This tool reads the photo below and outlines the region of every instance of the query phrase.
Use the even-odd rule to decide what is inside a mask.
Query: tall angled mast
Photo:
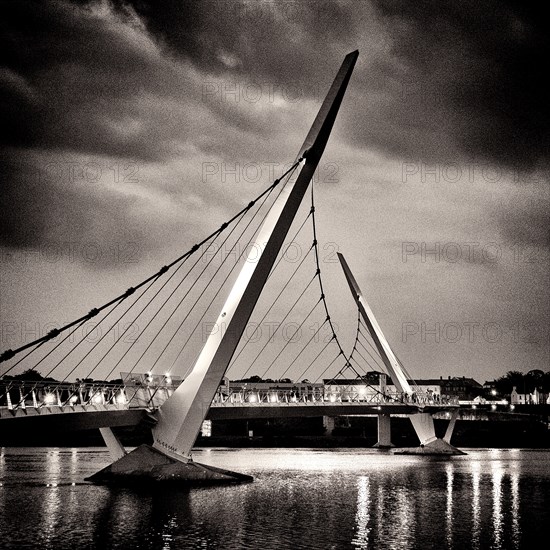
[[[325,148],[358,56],[358,51],[353,51],[346,56],[307,136],[298,154],[298,158],[305,157],[305,162],[294,184],[287,184],[273,205],[258,235],[258,242],[267,243],[258,259],[255,250],[250,253],[255,255],[245,262],[216,321],[219,327],[222,323],[228,328],[224,331],[217,331],[209,336],[190,374],[158,411],[158,424],[153,428],[154,446],[166,454],[184,461],[189,455],[216,391],[225,373],[293,221]]]
[[[360,313],[364,320],[382,359],[389,373],[396,388],[401,392],[411,394],[412,390],[410,385],[406,378],[398,361],[373,314],[371,309],[363,296],[359,287],[346,261],[341,253],[337,254],[353,296],[358,306]]]

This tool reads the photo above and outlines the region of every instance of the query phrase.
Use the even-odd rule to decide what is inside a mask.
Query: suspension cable
[[[314,305],[309,312],[296,329],[276,356],[261,376],[262,379],[267,373],[271,367],[284,351],[286,349],[290,342],[292,342],[294,337],[301,329],[304,324],[322,300],[321,301],[321,297]]]
[[[160,306],[146,324],[144,328],[130,345],[112,368],[107,376],[108,378],[123,360],[127,355],[142,335],[152,323],[183,282],[205,255],[207,250],[204,250],[202,254],[198,257],[193,265],[178,284],[169,294]],[[177,309],[199,281],[201,276],[206,270],[213,260],[216,255],[213,255],[185,293],[171,315],[173,315]],[[223,240],[222,246],[226,243],[243,219],[245,214],[242,214],[240,218]],[[153,337],[149,344],[131,369],[129,375],[133,372],[138,363],[154,341]],[[150,304],[152,300],[150,300],[146,307]],[[157,292],[153,299],[159,294]],[[142,310],[139,315],[144,311]],[[158,331],[156,337],[160,331]]]
[[[254,358],[246,370],[240,378],[244,378],[248,373],[259,357],[263,352],[267,346],[274,337],[279,328],[283,326],[283,324],[295,307],[305,294],[315,279],[315,274],[310,280],[304,289],[289,309],[279,324],[271,337],[267,339],[267,341]]]
[[[218,267],[203,290],[190,308],[187,314],[182,320],[154,362],[150,369],[152,371],[185,322],[220,270],[229,257],[235,247],[256,217],[265,203],[269,195],[267,195],[262,203],[247,224],[229,251],[227,255],[220,263]],[[218,289],[195,326],[191,331],[178,356],[182,353],[185,348],[204,317],[221,291],[224,285],[238,264],[246,249],[243,248],[236,261],[229,271],[222,283],[219,285]],[[158,336],[181,303],[181,301],[159,330],[155,338]],[[269,209],[260,221],[253,234],[257,232],[265,220],[269,212]],[[145,350],[136,363],[135,367],[149,348],[151,343]]]
[[[303,264],[305,260],[309,255],[312,249],[312,246],[304,256],[283,287],[279,293],[276,297],[272,302],[268,309],[265,313],[260,321],[259,320],[258,326],[261,326],[263,322],[272,309],[278,301],[281,296],[286,289],[289,285],[300,268]],[[233,366],[240,356],[250,341],[249,338],[241,348],[239,352],[232,361],[229,366],[228,371]]]
[[[9,349],[0,354],[0,362],[6,361],[22,351],[31,347],[35,346],[41,342],[49,340],[72,327],[95,316],[103,310],[119,301],[124,300],[135,291],[165,272],[184,259],[193,254],[203,245],[221,233],[230,224],[242,214],[246,212],[254,204],[266,194],[279,185],[280,181],[298,166],[303,159],[300,158],[279,178],[253,201],[215,231],[207,237],[170,263],[162,267],[158,272],[130,288],[124,293],[114,298],[105,304],[93,309],[85,315],[59,328],[54,329],[44,336],[26,344],[14,350]]]
[[[306,344],[302,348],[298,354],[293,360],[290,364],[280,376],[281,380],[285,375],[291,368],[297,360],[309,345],[316,337],[320,331],[325,325],[328,321],[329,320],[325,320],[317,329],[310,338]],[[333,338],[331,338],[330,342]]]

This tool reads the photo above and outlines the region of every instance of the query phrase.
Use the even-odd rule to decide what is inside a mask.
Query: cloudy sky
[[[358,48],[359,58],[315,183],[328,300],[344,345],[354,342],[356,312],[338,264],[331,261],[334,250],[344,253],[391,344],[414,377],[467,376],[483,382],[513,370],[547,369],[550,363],[549,110],[544,78],[550,47],[544,16],[527,2],[500,1],[418,2],[324,0],[238,1],[223,0],[76,2],[2,2],[0,83],[2,123],[0,230],[0,282],[1,349],[12,348],[82,314],[150,274],[226,220],[292,162],[345,54]]]

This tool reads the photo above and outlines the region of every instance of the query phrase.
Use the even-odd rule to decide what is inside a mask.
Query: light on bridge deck
[[[126,404],[127,402],[127,400],[124,390],[120,390],[116,397],[116,403],[119,404]]]
[[[91,401],[95,404],[103,404],[104,402],[104,397],[102,392],[96,392],[93,397]]]
[[[44,403],[47,405],[52,405],[56,403],[56,395],[50,392],[48,394],[47,392],[44,398]]]
[[[212,433],[212,424],[211,420],[204,420],[202,423],[201,429],[201,433],[203,437],[211,437]]]

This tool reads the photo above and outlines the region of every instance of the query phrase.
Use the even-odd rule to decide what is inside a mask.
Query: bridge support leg
[[[450,444],[450,441],[456,424],[456,420],[457,420],[459,415],[459,411],[457,408],[452,414],[451,419],[448,426],[445,434],[443,438],[443,440]]]
[[[360,314],[366,325],[385,366],[392,379],[395,386],[400,393],[410,395],[414,393],[400,362],[390,346],[363,295],[347,263],[342,255],[337,253],[353,296],[358,306]],[[416,413],[408,415],[420,441],[420,447],[416,449],[408,449],[394,450],[394,454],[466,454],[451,445],[448,441],[436,437],[432,413],[425,413],[420,410]]]
[[[125,449],[111,429],[107,427],[99,428],[99,429],[113,461],[116,461],[122,458],[127,454]]]
[[[332,431],[334,430],[335,426],[335,418],[333,417],[327,416],[323,416],[323,427],[324,427],[326,431],[326,435],[332,435]]]
[[[435,428],[432,413],[418,412],[409,416],[420,442],[420,447],[416,448],[406,448],[394,450],[394,454],[424,454],[447,455],[462,455],[467,454],[451,445],[447,440],[438,438],[435,433]]]
[[[382,413],[384,414],[378,414],[377,430],[378,434],[378,438],[377,442],[373,447],[380,448],[390,448],[394,446],[391,441],[391,418],[390,414]]]

